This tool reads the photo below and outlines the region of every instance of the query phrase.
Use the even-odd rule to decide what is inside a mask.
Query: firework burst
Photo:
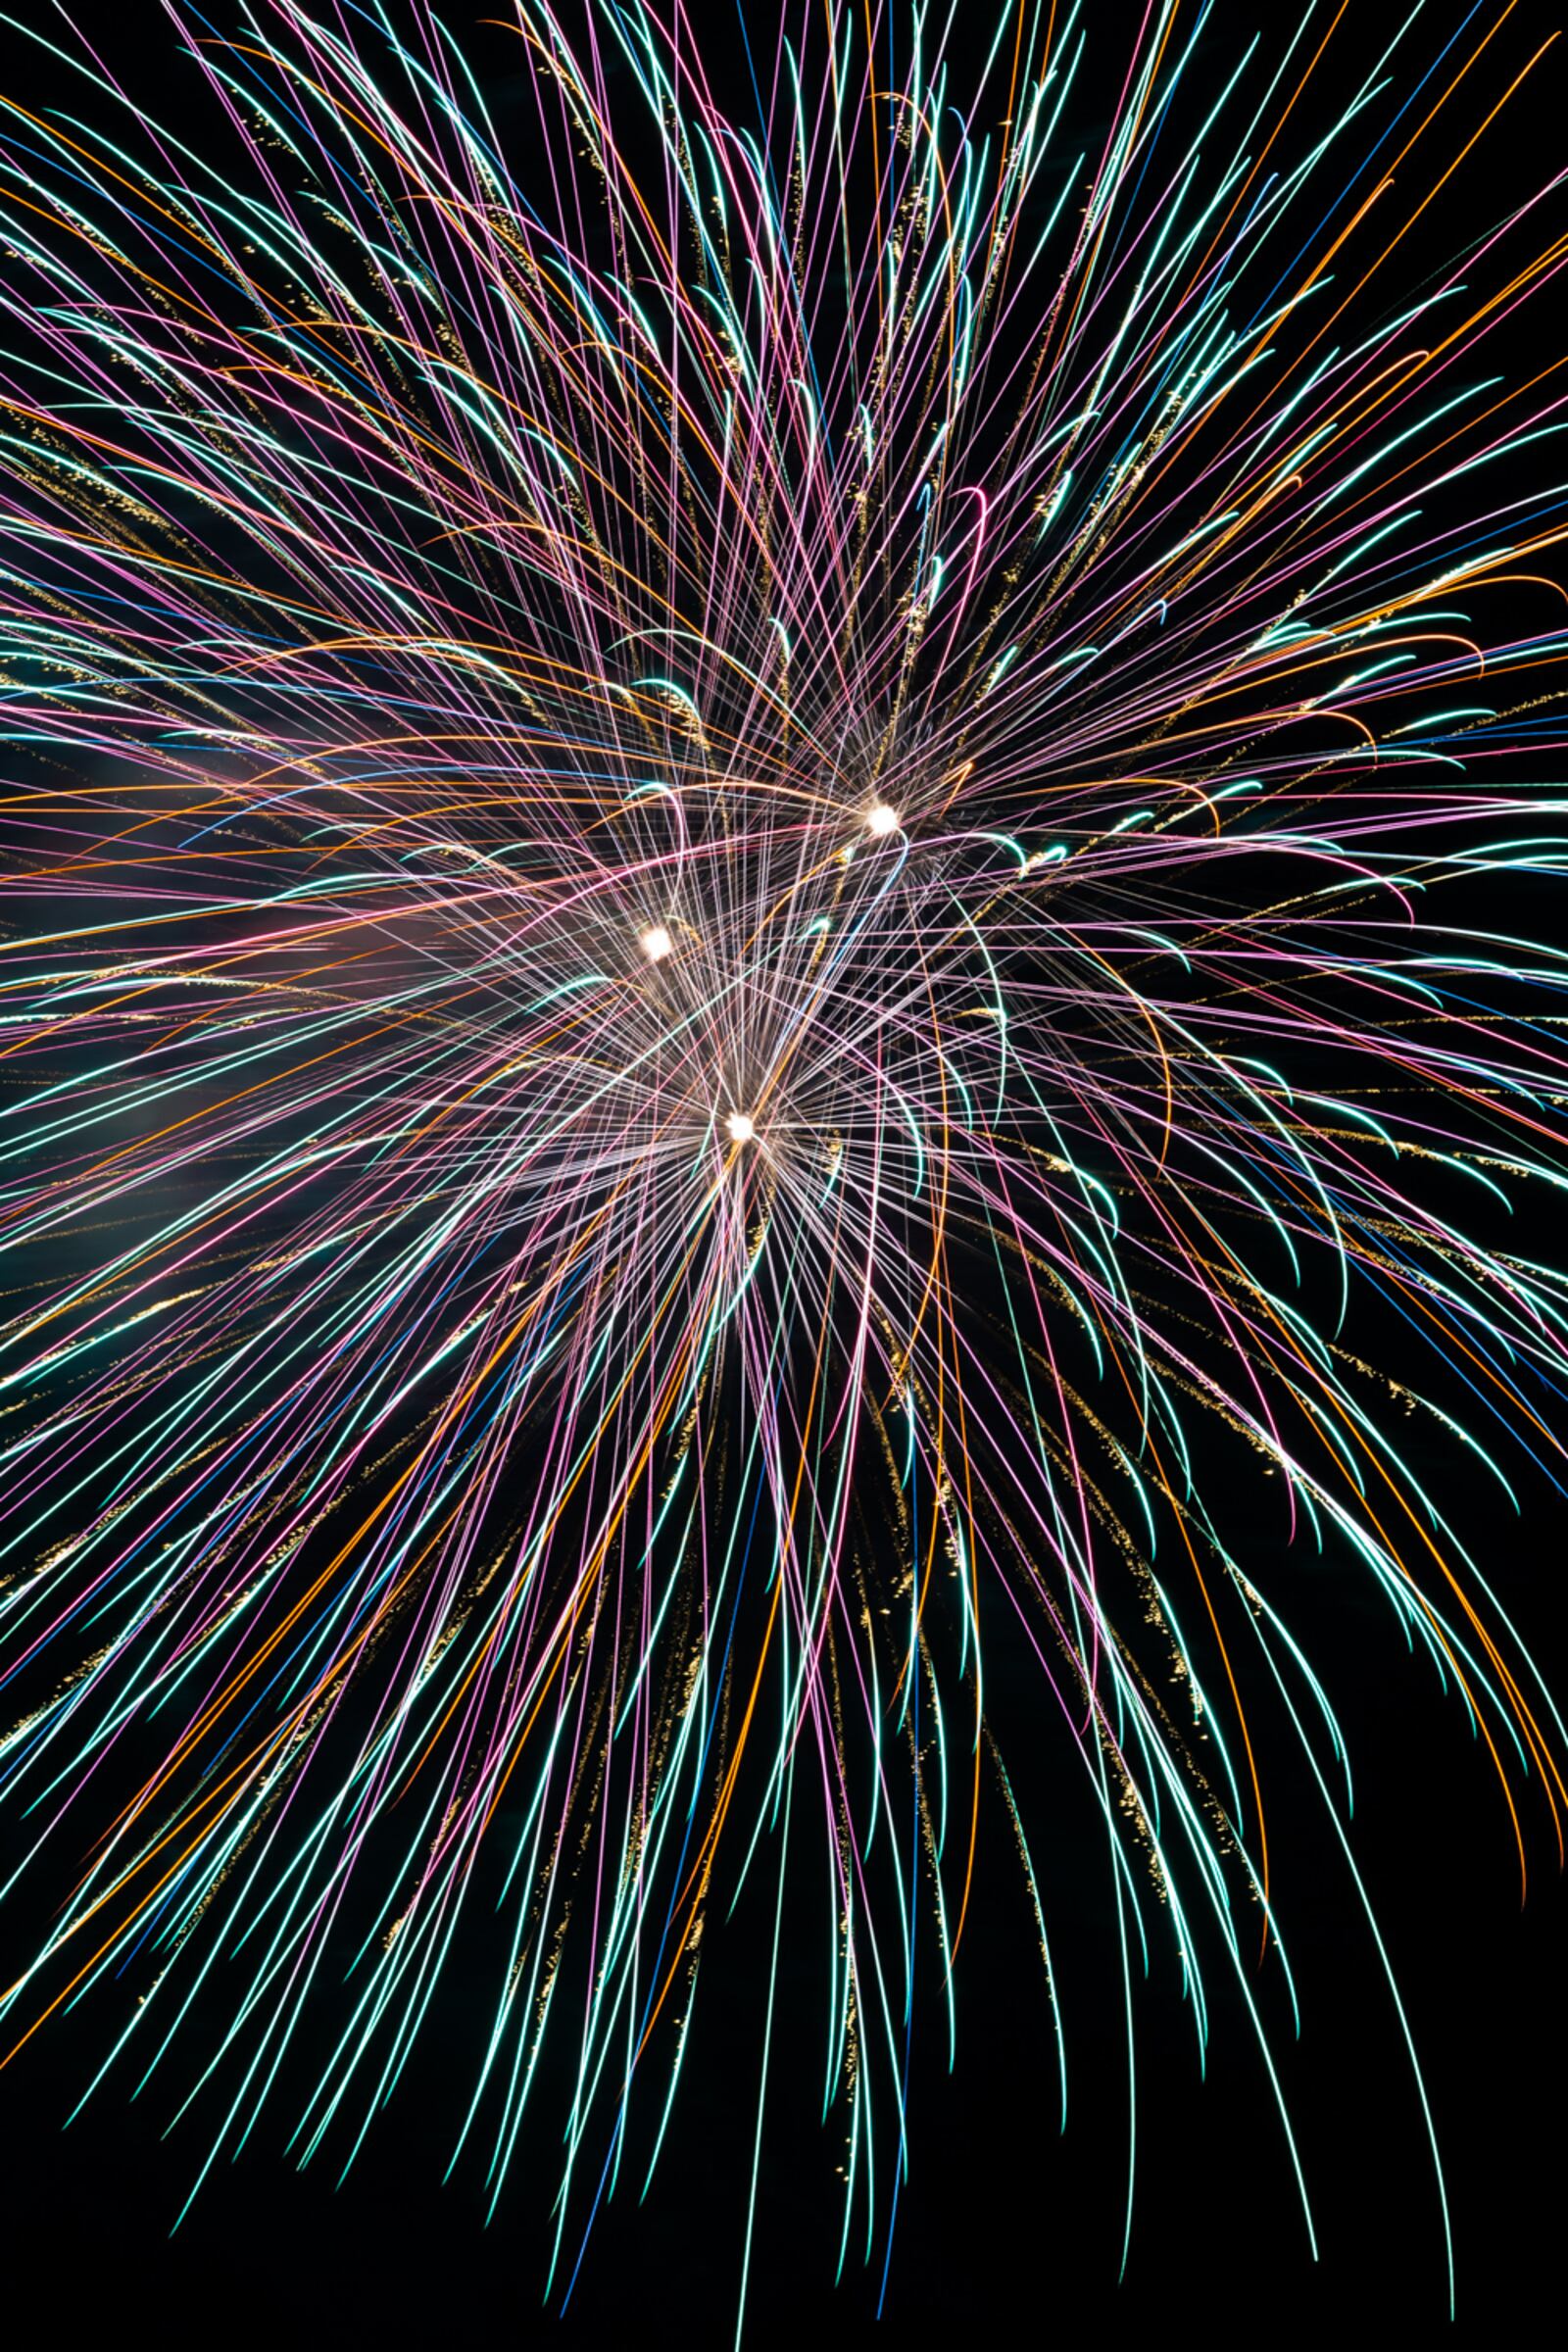
[[[95,1987],[117,2074],[207,2118],[204,2170],[278,2106],[298,2155],[350,2160],[442,2008],[454,1954],[499,1917],[490,2023],[457,2140],[499,2193],[526,2134],[546,2049],[570,2048],[552,2289],[565,2292],[603,2196],[658,2162],[698,2008],[705,1927],[742,1895],[786,1920],[785,1878],[807,1851],[821,1902],[822,2105],[845,2148],[842,2260],[892,2238],[913,2017],[946,2009],[993,1816],[1050,1954],[1035,1842],[985,1698],[998,1642],[1037,1661],[1036,1752],[1103,1825],[1123,1945],[1177,1953],[1201,2045],[1218,1969],[1270,2049],[1290,1978],[1271,1887],[1261,1715],[1288,1723],[1341,1836],[1344,1751],[1327,1690],[1293,1634],[1293,1587],[1324,1549],[1352,1560],[1458,1692],[1507,1792],[1563,1813],[1562,1725],[1497,1601],[1405,1456],[1415,1411],[1505,1489],[1510,1450],[1560,1465],[1565,1279],[1496,1239],[1497,1200],[1564,1184],[1563,956],[1448,909],[1500,871],[1557,871],[1562,802],[1536,782],[1561,625],[1557,375],[1498,373],[1489,351],[1568,259],[1556,181],[1481,224],[1412,290],[1410,235],[1537,61],[1477,15],[1445,47],[1416,15],[1322,117],[1338,19],[1312,8],[1273,48],[1234,31],[1215,82],[1207,13],[1153,4],[1088,144],[1084,11],[1022,7],[959,49],[934,13],[803,7],[749,57],[750,109],[713,84],[685,11],[518,8],[509,122],[437,19],[260,1],[221,31],[172,6],[205,103],[164,128],[64,29],[80,106],[5,108],[1,533],[8,745],[0,1209],[8,1257],[0,1495],[12,1909],[62,1852],[80,1870],[4,1994],[13,2042]],[[1420,1335],[1430,1383],[1362,1355],[1363,1300]],[[1247,1544],[1253,1475],[1293,1548]]]

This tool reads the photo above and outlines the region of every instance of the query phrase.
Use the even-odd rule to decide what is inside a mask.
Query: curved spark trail
[[[1028,4],[976,30],[935,11],[803,4],[748,59],[742,110],[684,8],[516,9],[522,136],[436,17],[260,0],[220,26],[172,0],[190,88],[160,122],[63,22],[37,39],[69,102],[0,114],[0,550],[7,766],[0,1111],[0,1620],[9,1918],[64,1864],[76,1875],[6,1981],[8,2048],[92,1990],[117,2077],[207,2117],[205,2169],[283,2108],[295,2155],[347,2161],[441,2016],[453,1955],[483,1949],[494,2002],[455,2150],[501,2187],[541,2116],[564,2125],[550,2291],[564,2296],[605,2197],[647,2185],[693,2048],[705,1930],[755,1904],[777,1961],[799,1877],[820,1903],[821,2110],[845,2144],[841,2259],[887,2261],[905,2162],[910,2034],[950,2032],[967,1913],[990,1845],[1049,1936],[1040,1837],[985,1668],[1023,1653],[1039,1692],[1030,1757],[1101,1824],[1126,1974],[1175,1964],[1203,2047],[1216,1972],[1255,2027],[1304,2212],[1308,2187],[1270,2053],[1295,2000],[1270,1886],[1269,1761],[1285,1727],[1342,1838],[1349,1784],[1328,1686],[1292,1629],[1318,1556],[1352,1562],[1458,1697],[1513,1813],[1568,1810],[1559,1715],[1406,1440],[1412,1414],[1505,1496],[1518,1456],[1561,1477],[1568,1286],[1507,1232],[1506,1208],[1565,1184],[1564,951],[1514,934],[1521,876],[1559,874],[1564,798],[1537,778],[1560,742],[1562,366],[1515,369],[1510,321],[1562,299],[1563,177],[1470,222],[1450,263],[1423,258],[1541,63],[1500,10],[1434,34],[1419,8],[1341,90],[1348,33],[1326,6],[1266,40],[1155,0],[1101,106],[1090,11]],[[760,2041],[752,2186],[777,2083]],[[294,2068],[303,2018],[330,2021],[319,2073]]]

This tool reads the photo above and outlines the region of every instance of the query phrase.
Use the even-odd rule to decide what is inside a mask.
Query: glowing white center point
[[[887,804],[879,803],[870,808],[865,820],[867,832],[876,837],[886,837],[899,829],[901,820],[898,812]]]
[[[754,1139],[756,1132],[755,1123],[749,1115],[740,1110],[729,1113],[725,1122],[726,1130],[731,1140],[737,1145],[745,1145]]]
[[[662,960],[673,953],[674,941],[668,929],[662,925],[653,925],[641,935],[640,944],[645,955],[652,963]]]

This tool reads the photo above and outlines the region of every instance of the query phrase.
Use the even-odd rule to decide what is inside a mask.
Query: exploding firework
[[[1255,2028],[1303,2209],[1308,2192],[1271,2053],[1294,1995],[1269,1874],[1267,1751],[1284,1724],[1341,1838],[1348,1794],[1328,1675],[1292,1631],[1309,1562],[1348,1560],[1456,1691],[1505,1792],[1563,1815],[1562,1725],[1497,1599],[1412,1462],[1412,1416],[1506,1490],[1510,1454],[1559,1465],[1568,1284],[1503,1237],[1500,1205],[1564,1184],[1563,954],[1497,929],[1495,877],[1559,870],[1562,802],[1537,780],[1562,629],[1556,378],[1489,356],[1568,257],[1552,184],[1469,222],[1448,263],[1410,276],[1418,226],[1538,61],[1478,16],[1444,45],[1412,19],[1322,111],[1340,19],[1310,9],[1272,45],[1153,4],[1102,109],[1084,10],[1022,7],[959,47],[929,11],[803,5],[724,90],[684,9],[517,7],[508,121],[438,20],[258,0],[225,30],[171,5],[205,101],[164,127],[80,39],[57,34],[78,103],[3,113],[5,864],[1,1602],[13,1916],[66,1856],[74,1878],[7,1981],[12,2043],[91,1992],[112,2079],[159,2089],[205,2133],[198,2181],[276,2108],[296,2156],[351,2160],[464,1968],[493,1975],[454,2150],[499,2194],[522,2147],[560,2146],[551,2291],[565,2293],[604,2197],[652,2177],[701,2028],[705,1932],[740,1901],[793,1936],[785,1886],[814,1880],[823,2111],[844,2153],[841,2265],[892,2240],[912,2031],[945,2031],[977,1871],[1005,1869],[1051,1974],[1039,1820],[986,1691],[999,1644],[1035,1677],[1027,1772],[1099,1820],[1129,1986],[1144,1948],[1181,1971],[1201,2047],[1217,1976]],[[770,2079],[763,2032],[749,2139],[753,2205]]]

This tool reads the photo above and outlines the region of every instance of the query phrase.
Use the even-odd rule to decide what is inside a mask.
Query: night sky
[[[1069,2114],[1061,2130],[1056,2034],[1018,1857],[998,1805],[982,1812],[976,1886],[956,1984],[956,2068],[929,2004],[910,2062],[909,2164],[885,2292],[884,2324],[915,2344],[1204,2336],[1219,2344],[1336,2328],[1349,2339],[1446,2340],[1446,2284],[1435,2180],[1413,2077],[1366,1914],[1288,1729],[1261,1710],[1275,1890],[1302,2010],[1296,2041],[1270,1995],[1271,2037],[1319,2223],[1319,2259],[1312,2263],[1270,2091],[1239,1993],[1215,1969],[1205,2077],[1171,1951],[1159,1948],[1136,2001],[1137,2144],[1131,2253],[1119,2278],[1128,2162],[1127,2029],[1103,1838],[1038,1736],[1039,1674],[1000,1614],[987,1630],[989,1701],[1040,1865],[1066,2052]],[[118,2075],[64,2126],[105,2054],[110,2010],[90,2003],[50,2021],[0,2077],[8,2289],[65,2343],[98,2327],[161,2340],[523,2340],[556,2324],[539,2300],[549,2254],[555,2149],[520,2156],[488,2226],[481,2165],[442,2177],[489,2020],[490,1956],[480,1932],[454,1954],[405,2078],[341,2184],[329,2160],[295,2170],[281,2100],[233,2164],[224,2158],[172,2236],[205,2145],[200,2116],[172,2130],[175,2078],[133,2104]],[[1355,1780],[1354,1849],[1419,2053],[1448,2183],[1461,2338],[1497,2343],[1561,2299],[1568,1888],[1541,1791],[1525,1788],[1526,1900],[1506,1804],[1461,1706],[1350,1563],[1285,1553],[1276,1520],[1249,1495],[1230,1528],[1241,1556],[1267,1565],[1346,1727]],[[600,2215],[565,2321],[585,2343],[725,2343],[734,2329],[772,1913],[761,1897],[707,1931],[702,2036],[686,2067],[663,2160],[645,2204],[625,2193]],[[790,1896],[746,2341],[859,2342],[882,2291],[882,2245],[836,2287],[841,2116],[816,2124],[821,2039],[819,1874],[812,1854]],[[1409,1450],[1560,1698],[1568,1697],[1568,1505],[1544,1473],[1509,1455],[1522,1505],[1514,1517],[1432,1425],[1410,1424]],[[1568,74],[1559,42],[1458,188],[1408,240],[1384,300],[1394,310],[1451,250],[1469,206],[1491,217],[1559,165]],[[184,67],[154,0],[131,0],[104,17],[104,35],[132,87],[177,94]],[[1568,944],[1561,888],[1537,879],[1479,892],[1468,918]],[[503,134],[527,119],[503,37],[459,4],[446,21],[470,43]],[[1558,358],[1562,303],[1549,291],[1486,362],[1514,378]],[[1384,22],[1377,0],[1351,0],[1344,68],[1322,74],[1308,101],[1327,120]],[[1366,1308],[1352,1335],[1389,1374],[1434,1381],[1393,1319]],[[62,102],[45,65],[0,38],[0,81],[31,108]],[[1520,1205],[1507,1240],[1520,1254],[1562,1261],[1563,1221]],[[1509,19],[1509,53],[1521,66],[1557,21],[1532,0]],[[24,1961],[35,1917],[0,1910],[0,1965]],[[303,2083],[335,2031],[331,2015],[308,2026],[289,2061]],[[1215,9],[1215,73],[1260,10]],[[710,13],[742,110],[746,84],[724,7]],[[965,0],[955,54],[989,14]],[[1112,7],[1094,10],[1098,46],[1114,50]],[[1546,625],[1520,589],[1517,627]],[[0,1835],[20,1852],[26,1829],[7,1814]],[[569,2070],[570,2036],[543,2063]]]

